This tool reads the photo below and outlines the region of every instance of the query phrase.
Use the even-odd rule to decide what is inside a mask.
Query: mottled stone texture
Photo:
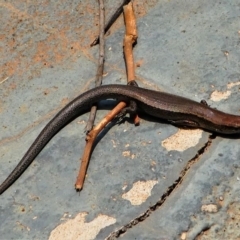
[[[136,127],[127,119],[121,124],[112,126],[102,134],[92,154],[87,176],[83,191],[79,194],[75,192],[74,186],[85,141],[84,127],[87,114],[75,120],[56,135],[15,184],[0,196],[0,225],[1,239],[47,239],[55,228],[69,219],[80,219],[79,228],[83,237],[78,239],[113,239],[118,235],[122,239],[235,239],[239,238],[240,178],[240,137],[233,138],[214,136],[206,132],[198,135],[195,146],[186,147],[186,142],[183,151],[166,149],[162,142],[178,132],[178,128],[143,115],[140,127]],[[16,165],[45,124],[71,99],[94,85],[94,78],[97,67],[98,47],[89,48],[90,43],[98,33],[98,1],[0,1],[0,54],[0,183]],[[228,112],[240,115],[239,94],[240,31],[239,20],[240,5],[238,0],[226,1],[206,0],[142,1],[138,0],[133,2],[136,12],[139,38],[134,50],[134,57],[139,66],[136,70],[136,78],[142,87],[162,90],[191,98],[198,101],[204,99],[212,106]],[[106,39],[106,58],[104,84],[111,83],[126,84],[125,69],[122,52],[124,27],[122,16],[111,29]],[[119,1],[105,1],[108,16],[110,16]],[[217,102],[211,101],[211,94],[217,91],[228,98]],[[107,111],[98,111],[98,120],[102,118]],[[123,197],[126,192],[131,192],[131,201]],[[141,197],[142,203],[133,198],[137,196]],[[180,137],[188,139],[190,132]],[[71,221],[68,226],[65,231],[71,231]]]

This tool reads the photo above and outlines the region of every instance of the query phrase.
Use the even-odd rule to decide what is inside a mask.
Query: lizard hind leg
[[[136,115],[137,111],[137,105],[136,101],[132,100],[130,100],[128,106],[121,110],[121,111],[118,115],[117,117],[119,118],[123,118],[123,116],[124,116],[128,113],[129,113],[131,118],[132,116]],[[127,84],[127,85],[132,86],[138,87],[138,85],[136,81],[134,80],[130,81]]]
[[[138,87],[138,85],[136,81],[134,80],[132,80],[128,82],[127,85]]]
[[[120,113],[119,113],[117,117],[121,118],[127,114],[128,113],[131,115],[133,115],[137,113],[137,104],[134,100],[130,100],[128,106],[122,109]]]

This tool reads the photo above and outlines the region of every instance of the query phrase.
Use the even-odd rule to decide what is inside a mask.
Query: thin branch
[[[124,6],[124,17],[126,25],[126,29],[125,33],[123,47],[124,45],[124,53],[126,65],[127,75],[128,82],[129,81],[135,80],[135,71],[133,54],[132,47],[135,42],[136,42],[137,38],[137,33],[135,16],[132,8],[132,4],[127,4],[129,5]]]
[[[128,82],[135,80],[135,71],[133,53],[133,46],[136,42],[138,37],[136,23],[136,19],[134,14],[132,2],[131,2],[123,7],[124,11],[124,16],[126,27],[126,28],[123,45],[124,47],[124,52],[125,62],[127,74],[127,78]],[[134,124],[139,126],[140,120],[137,114],[134,117]]]
[[[105,13],[104,2],[103,0],[99,0],[99,29],[100,35],[99,54],[98,67],[95,84],[95,87],[100,86],[102,83],[102,79],[104,67],[104,58],[105,48],[104,33]],[[93,105],[91,109],[88,121],[86,127],[86,131],[88,132],[92,129],[96,115],[97,107],[96,105]]]
[[[104,31],[104,35],[109,30],[112,25],[120,15],[123,11],[123,6],[129,3],[132,0],[124,0],[117,8],[115,12],[110,18],[107,22],[107,24],[105,26]],[[91,47],[96,45],[100,42],[99,41],[100,36],[99,36],[94,39],[94,40],[90,45]]]
[[[86,138],[86,144],[83,155],[79,173],[75,184],[75,188],[78,192],[79,191],[82,189],[84,182],[88,165],[89,163],[91,153],[93,145],[94,142],[97,136],[109,122],[110,122],[128,105],[124,102],[120,102],[113,110],[106,115],[102,121],[89,132]]]
[[[113,110],[106,115],[102,121],[89,132],[86,138],[86,144],[83,155],[80,169],[75,185],[75,189],[79,191],[82,189],[84,182],[88,165],[89,164],[90,156],[92,150],[93,144],[97,136],[109,122],[115,118],[115,116],[119,114],[127,105],[125,102],[120,102]],[[132,46],[135,42],[137,38],[137,34],[135,18],[133,11],[132,3],[129,3],[124,9],[125,22],[126,26],[126,31],[124,39],[124,52],[126,61],[126,65],[128,78],[128,82],[135,79],[135,75],[134,64],[133,59]],[[135,124],[139,124],[139,118],[135,116]]]

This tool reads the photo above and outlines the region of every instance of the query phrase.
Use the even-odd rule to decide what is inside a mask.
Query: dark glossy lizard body
[[[126,101],[128,102],[132,100],[137,104],[137,109],[147,114],[158,118],[167,120],[171,123],[179,125],[201,128],[206,130],[223,134],[233,134],[240,133],[240,116],[228,114],[211,108],[205,104],[200,103],[178,96],[166,93],[149,90],[134,86],[114,85],[106,85],[89,90],[77,97],[66,106],[45,126],[17,166],[7,178],[0,186],[0,194],[1,194],[14,183],[17,179],[27,168],[54,135],[70,121],[74,118],[82,114],[90,109],[91,105],[105,99],[116,99]]]

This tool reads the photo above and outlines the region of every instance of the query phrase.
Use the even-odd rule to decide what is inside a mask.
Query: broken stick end
[[[77,192],[80,192],[82,189],[82,185],[76,184],[75,183],[75,188]]]

